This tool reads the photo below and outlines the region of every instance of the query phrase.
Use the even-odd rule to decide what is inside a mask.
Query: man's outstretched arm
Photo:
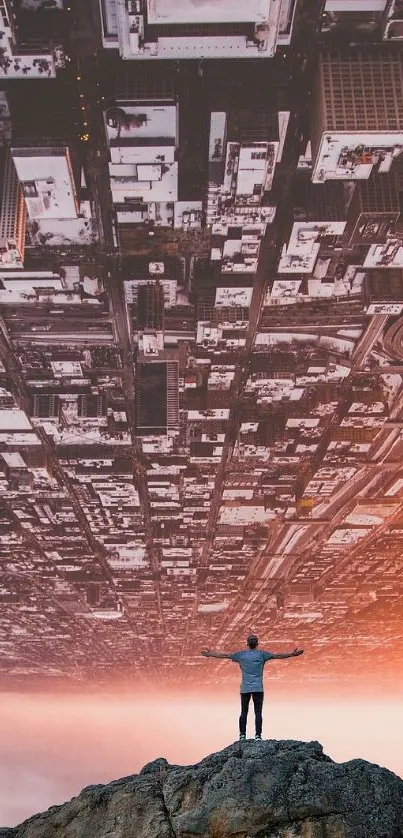
[[[227,659],[231,659],[231,655],[227,653],[214,652],[209,650],[202,650],[201,653],[202,656],[207,657],[220,658]]]
[[[273,653],[273,659],[284,659],[292,657],[294,657],[302,655],[304,651],[303,649],[295,648],[294,650],[290,652],[280,653]]]

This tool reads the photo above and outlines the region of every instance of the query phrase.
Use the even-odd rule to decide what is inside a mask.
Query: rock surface
[[[69,802],[31,818],[15,828],[0,829],[0,838],[403,838],[403,781],[387,770],[359,759],[339,764],[326,757],[319,742],[279,741],[269,740],[260,742],[236,743],[192,766],[171,766],[162,758],[146,765],[140,773],[108,784],[88,787]]]

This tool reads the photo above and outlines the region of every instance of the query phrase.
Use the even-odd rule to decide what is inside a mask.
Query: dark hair
[[[256,648],[258,644],[258,638],[256,635],[252,634],[248,636],[247,641],[247,645],[252,649]]]

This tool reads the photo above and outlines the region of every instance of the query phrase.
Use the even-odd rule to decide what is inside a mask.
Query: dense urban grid
[[[199,651],[206,646],[230,652],[254,629],[274,651],[299,645],[310,651],[297,666],[272,666],[271,677],[326,682],[388,674],[393,657],[403,653],[402,608],[403,488],[403,0],[248,0],[0,0],[0,671],[3,684],[48,679],[98,683],[117,676],[204,685],[228,678],[228,665],[204,662]]]

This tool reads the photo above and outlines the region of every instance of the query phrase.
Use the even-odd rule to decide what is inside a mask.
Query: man
[[[263,687],[263,671],[265,663],[269,660],[290,658],[303,654],[303,649],[295,648],[292,652],[276,653],[258,650],[258,637],[252,633],[247,639],[247,649],[228,654],[206,650],[201,651],[202,656],[226,659],[239,663],[242,671],[241,694],[241,714],[239,718],[239,740],[245,740],[248,711],[251,695],[254,703],[256,740],[262,740],[262,710],[264,694]]]

